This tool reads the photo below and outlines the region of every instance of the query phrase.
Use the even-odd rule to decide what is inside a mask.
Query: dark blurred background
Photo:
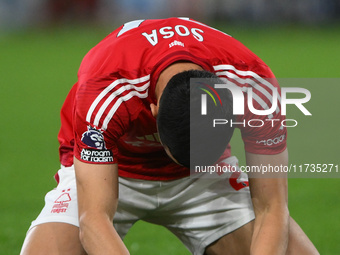
[[[130,20],[144,18],[154,18],[174,16],[185,16],[209,23],[217,21],[240,22],[258,25],[271,24],[280,24],[284,23],[318,25],[327,24],[340,21],[340,0],[254,0],[250,1],[246,0],[212,0],[208,1],[202,0],[126,0],[122,1],[112,0],[0,0],[0,30],[7,30],[39,26],[45,26],[49,24],[62,24],[71,22],[90,23],[101,25],[123,23]]]
[[[18,254],[30,223],[42,209],[45,193],[55,187],[54,173],[59,169],[57,133],[59,129],[59,112],[65,97],[77,78],[77,70],[84,55],[106,35],[124,23],[132,20],[141,19],[175,17],[190,17],[226,32],[242,42],[267,63],[278,78],[322,78],[316,85],[295,82],[293,87],[302,87],[311,90],[312,98],[306,107],[314,114],[309,118],[301,116],[301,112],[289,110],[290,117],[300,120],[298,127],[289,129],[288,142],[291,164],[322,163],[340,165],[339,150],[340,138],[339,134],[340,116],[339,96],[340,92],[340,0],[120,0],[0,0],[0,172],[0,254]],[[340,171],[337,178],[320,178],[315,174],[300,178],[289,178],[289,212],[301,226],[323,255],[340,255],[339,233],[340,229]],[[124,241],[132,255],[167,254],[188,255],[188,251],[176,238],[163,228],[139,221],[129,233]],[[238,130],[232,140],[233,153],[239,157],[240,165],[245,164],[243,144]],[[324,78],[337,78],[330,81]]]

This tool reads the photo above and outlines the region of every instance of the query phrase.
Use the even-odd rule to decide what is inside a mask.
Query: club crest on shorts
[[[71,198],[69,193],[70,189],[66,189],[68,190],[62,190],[63,193],[54,201],[54,204],[52,208],[51,213],[64,213],[67,211],[70,201],[71,203]]]
[[[102,131],[96,129],[90,126],[87,126],[88,130],[82,134],[82,136],[81,141],[88,146],[92,148],[94,148],[100,150],[106,149],[106,147],[103,134],[102,135]]]

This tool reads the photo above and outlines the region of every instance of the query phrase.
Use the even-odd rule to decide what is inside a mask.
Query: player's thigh
[[[222,237],[218,240],[207,247],[205,253],[207,255],[229,255],[240,254],[245,255],[250,254],[250,247],[253,230],[254,221],[251,221],[243,226],[228,234]]]
[[[29,230],[28,232],[22,248],[21,255],[45,255],[47,254],[52,255],[56,254],[69,255],[87,255],[83,248],[80,242],[79,237],[79,228],[73,225],[65,223],[53,223],[51,222],[38,225]]]

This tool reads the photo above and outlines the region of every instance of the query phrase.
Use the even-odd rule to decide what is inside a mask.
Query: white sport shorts
[[[200,255],[204,253],[206,247],[223,236],[241,227],[255,218],[248,185],[237,185],[237,189],[229,180],[230,173],[224,173],[220,175],[216,174],[215,178],[184,178],[172,181],[151,181],[119,177],[119,203],[114,219],[114,225],[119,235],[123,238],[135,222],[140,220],[164,226],[177,236],[188,249],[194,254]],[[61,222],[79,226],[75,175],[73,167],[69,167],[58,170],[60,179],[59,186],[45,195],[45,206],[36,220],[32,222],[30,229],[39,224],[50,222]],[[234,184],[247,183],[247,175],[242,173],[238,179],[234,180]],[[231,157],[223,162],[237,167],[237,157]]]

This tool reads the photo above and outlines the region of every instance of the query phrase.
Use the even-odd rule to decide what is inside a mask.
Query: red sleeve
[[[87,163],[102,164],[108,164],[117,163],[117,155],[118,153],[117,144],[118,139],[124,134],[129,124],[129,115],[126,111],[125,106],[113,92],[119,88],[119,86],[114,86],[117,79],[108,81],[89,81],[81,85],[77,93],[75,102],[74,121],[75,144],[74,153],[75,157],[79,160]]]
[[[214,66],[217,75],[226,79],[238,88],[237,92],[242,92],[237,95],[243,95],[243,102],[241,97],[234,97],[234,110],[238,107],[238,114],[233,122],[233,126],[240,129],[246,152],[258,154],[277,154],[283,151],[286,147],[287,132],[286,127],[283,126],[285,121],[285,116],[281,115],[281,94],[280,87],[274,75],[265,63],[251,52],[247,51],[245,58],[249,58],[248,61],[243,61],[244,65],[240,64],[234,66],[229,64]],[[249,104],[248,101],[248,95],[252,95]],[[277,103],[276,107],[272,107],[273,103]],[[243,107],[243,111],[239,109]]]
[[[258,154],[277,154],[281,152],[286,148],[287,130],[285,126],[285,116],[281,114],[281,107],[280,103],[281,99],[281,90],[275,78],[263,78],[259,76],[255,76],[254,82],[245,89],[244,88],[245,110],[245,115],[239,115],[236,120],[241,131],[242,138],[244,142],[245,151]],[[266,110],[273,109],[270,114],[265,115],[261,115],[252,112],[249,106],[247,98],[249,93],[249,88],[251,88],[253,93],[252,104],[256,110]],[[277,103],[277,107],[272,108],[274,99]],[[277,90],[277,100],[274,95]]]

